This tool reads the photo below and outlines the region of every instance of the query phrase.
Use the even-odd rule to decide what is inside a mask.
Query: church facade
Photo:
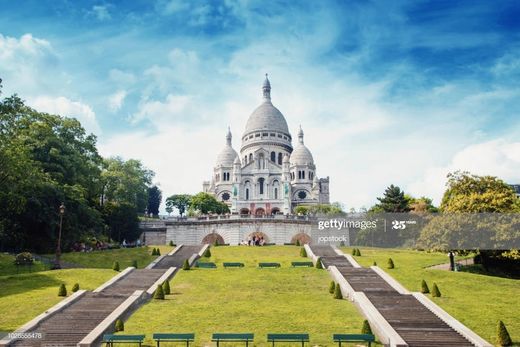
[[[232,145],[232,135],[229,129],[226,138],[225,148],[218,154],[211,181],[203,182],[203,191],[214,195],[218,200],[227,203],[232,214],[255,215],[291,214],[296,205],[329,204],[329,177],[319,179],[316,173],[316,167],[311,151],[304,145],[304,133],[300,126],[296,143],[292,145],[293,140],[284,115],[271,103],[271,86],[267,74],[262,87],[263,97],[262,102],[250,115],[241,138],[240,152],[235,151]]]

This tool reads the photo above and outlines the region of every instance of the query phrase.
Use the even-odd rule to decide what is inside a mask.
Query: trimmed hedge
[[[171,240],[170,240],[168,245],[171,247],[175,246],[174,245],[173,241]]]
[[[124,330],[124,324],[122,320],[121,319],[117,319],[115,323],[115,329],[114,327],[115,332],[125,331]]]
[[[300,256],[303,257],[307,257],[307,253],[305,248],[303,246],[300,251]]]
[[[432,291],[431,293],[432,297],[441,297],[441,293],[436,283],[433,283]]]
[[[343,299],[343,297],[341,292],[340,285],[338,284],[335,285],[334,295],[334,299]]]
[[[430,293],[429,287],[428,286],[425,280],[422,280],[421,285],[421,293],[426,294]]]
[[[334,281],[331,281],[329,287],[329,293],[332,294],[336,291],[335,290],[336,285]]]
[[[297,238],[295,245],[299,247],[301,246],[301,244],[299,240]]]
[[[137,260],[133,260],[131,266],[137,269],[138,267],[138,265]]]
[[[73,292],[77,292],[80,288],[79,283],[75,283],[72,288],[71,291]]]
[[[118,262],[119,261],[115,261],[113,264],[112,268],[114,271],[118,271],[119,273],[120,269],[120,266]]]
[[[170,295],[171,293],[170,284],[169,286],[169,281],[167,280],[163,282],[162,287],[163,291],[165,295]]]
[[[154,293],[154,294],[153,298],[159,300],[163,300],[165,299],[165,295],[163,289],[161,285],[158,285]]]
[[[58,291],[58,296],[66,297],[67,295],[67,290],[65,286],[65,284],[61,284]]]
[[[316,262],[315,267],[318,269],[323,269],[323,266],[321,262],[321,257],[318,257]]]
[[[497,332],[497,341],[499,346],[512,346],[512,340],[507,329],[505,325],[502,321],[498,321]]]
[[[390,257],[387,262],[387,268],[390,269],[394,269],[395,267],[393,260]]]
[[[183,264],[182,269],[185,270],[190,270],[189,260],[187,259],[186,259]]]
[[[363,325],[361,330],[361,334],[368,334],[373,335],[373,333],[372,331],[369,323],[368,320],[364,320]]]
[[[204,253],[203,257],[204,255],[204,257],[209,258],[211,257],[211,252],[209,246]]]

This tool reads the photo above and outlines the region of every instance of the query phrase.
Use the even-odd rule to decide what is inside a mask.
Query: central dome
[[[263,103],[254,110],[248,119],[245,130],[245,134],[255,131],[267,130],[278,131],[287,134],[289,134],[288,126],[285,118],[281,112],[273,105],[270,99],[270,94],[271,86],[266,74],[266,77],[262,88],[263,90]]]

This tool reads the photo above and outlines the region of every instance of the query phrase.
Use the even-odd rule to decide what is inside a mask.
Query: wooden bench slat
[[[244,267],[244,263],[236,262],[224,262],[223,265],[225,268],[232,267]]]
[[[259,263],[259,265],[260,268],[270,267],[274,267],[278,268],[281,267],[280,263],[272,262],[263,262]]]
[[[309,261],[307,262],[293,262],[290,264],[294,267],[312,267],[315,265],[311,262]]]
[[[309,334],[268,334],[267,337],[268,342],[284,341],[287,342],[308,342],[309,340]]]
[[[177,341],[184,341],[188,340],[193,341],[194,339],[195,334],[193,333],[154,333],[153,335],[153,339],[156,340],[161,340],[165,341],[168,340],[172,341],[176,340]]]
[[[197,262],[196,267],[201,268],[217,268],[217,265],[215,263],[211,262]]]

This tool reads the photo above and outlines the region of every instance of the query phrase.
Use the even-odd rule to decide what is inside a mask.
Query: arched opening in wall
[[[257,241],[256,245],[260,245],[260,240],[263,240],[263,243],[269,243],[269,239],[266,234],[262,232],[257,231],[250,234],[249,233],[248,240],[254,241],[255,240]],[[254,245],[256,244],[251,244]]]
[[[223,245],[225,242],[222,236],[215,232],[214,232],[205,236],[202,241],[202,244],[206,244],[215,245],[215,243],[216,241],[218,245]]]
[[[266,215],[265,214],[265,209],[261,208],[257,208],[255,211],[255,215],[260,216]]]
[[[246,188],[245,193],[245,200],[249,200],[249,190],[250,189]]]
[[[271,210],[271,214],[273,215],[280,214],[280,209],[275,207],[276,208],[272,208]]]
[[[276,162],[276,154],[273,150],[273,152],[271,152],[270,157],[271,155],[271,160],[272,162]]]
[[[283,155],[280,151],[280,153],[278,153],[278,164],[281,165],[282,165],[283,161]]]
[[[264,194],[264,185],[265,179],[261,177],[261,178],[258,179],[259,193],[260,195]]]
[[[249,209],[245,208],[243,208],[240,210],[240,214],[243,215],[248,215],[250,213]]]
[[[300,232],[292,237],[291,242],[291,243],[296,244],[296,240],[297,242],[298,240],[300,245],[306,244],[310,244],[311,242],[311,237],[307,234],[303,232]]]

